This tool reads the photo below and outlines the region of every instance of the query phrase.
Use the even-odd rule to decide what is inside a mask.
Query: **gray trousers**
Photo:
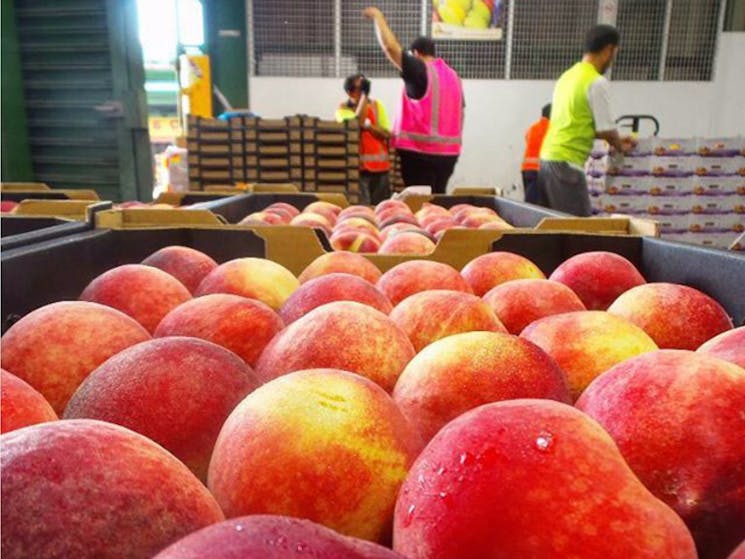
[[[361,171],[359,180],[360,188],[360,203],[364,205],[376,205],[391,196],[389,173],[388,171],[380,173],[373,173],[366,171]]]
[[[591,203],[585,175],[586,174],[565,162],[541,160],[538,178],[538,187],[551,209],[583,217],[592,215]]]

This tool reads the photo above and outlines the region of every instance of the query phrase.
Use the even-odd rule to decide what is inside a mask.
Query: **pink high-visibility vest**
[[[393,142],[396,149],[410,150],[435,155],[460,155],[462,142],[463,98],[461,82],[456,72],[441,59],[437,58],[427,65],[428,80],[425,95],[420,99],[412,99],[407,96],[405,86],[402,92],[400,104],[393,131]]]

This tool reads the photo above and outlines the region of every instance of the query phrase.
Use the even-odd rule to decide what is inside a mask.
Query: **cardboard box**
[[[651,140],[652,154],[659,156],[684,156],[697,154],[698,144],[696,138],[667,138],[653,137]]]
[[[644,156],[633,156],[629,155],[621,158],[612,158],[609,160],[607,174],[609,175],[632,176],[645,176],[651,174],[652,170],[652,157]]]
[[[745,233],[742,233],[736,238],[730,246],[729,249],[735,251],[741,251],[745,252]]]
[[[685,194],[680,196],[668,195],[647,195],[643,197],[643,202],[646,208],[646,212],[652,215],[684,215],[688,214],[692,211],[694,195],[689,194]]]
[[[8,214],[1,214],[0,219],[0,228],[2,232],[0,239],[0,250],[9,250],[84,231],[91,229],[92,223],[85,221],[74,221],[70,219],[57,217],[31,216]]]
[[[649,158],[651,167],[650,174],[659,177],[686,177],[694,175],[697,168],[699,158],[695,156],[653,156]]]
[[[608,176],[605,180],[605,186],[604,193],[614,195],[643,195],[650,191],[652,178],[644,176]]]
[[[6,251],[1,254],[3,328],[35,308],[56,301],[76,298],[94,277],[117,265],[140,262],[152,252],[169,245],[189,246],[206,253],[219,262],[247,256],[265,257],[281,263],[297,274],[328,248],[311,229],[286,227],[245,228],[234,226],[193,224],[188,226],[163,226],[152,228],[99,229],[66,237],[63,242],[58,241]],[[650,238],[601,234],[542,232],[524,233],[489,231],[452,230],[445,235],[437,250],[425,258],[447,263],[459,269],[474,257],[492,251],[506,251],[520,254],[532,260],[548,275],[561,263],[573,255],[589,251],[605,250],[619,253],[636,265],[648,281],[682,283],[704,291],[719,301],[738,325],[745,321],[745,282],[740,281],[745,273],[745,256],[734,252],[702,248]],[[376,255],[367,257],[384,271],[413,257]],[[53,273],[55,281],[47,281]]]
[[[656,196],[682,196],[692,194],[695,190],[698,178],[693,176],[681,177],[675,177],[653,176],[647,178],[647,182],[648,194]]]
[[[698,176],[693,178],[694,184],[693,190],[696,195],[703,196],[714,196],[745,195],[745,177],[739,176],[726,176],[714,177]]]
[[[697,138],[697,153],[703,156],[724,156],[745,155],[745,136],[735,136],[737,137],[719,138]]]
[[[732,157],[698,157],[698,163],[696,169],[696,175],[719,177],[737,175],[745,175],[745,157],[741,156],[736,156]]]

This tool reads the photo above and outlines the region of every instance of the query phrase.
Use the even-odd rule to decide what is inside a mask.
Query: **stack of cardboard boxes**
[[[722,248],[730,246],[736,237],[745,230],[745,137],[723,138],[666,139],[654,137],[640,140],[634,152],[621,158],[609,155],[605,142],[597,142],[586,167],[589,187],[595,213],[600,215],[619,213],[657,220],[660,224],[662,236],[674,240]]]
[[[293,116],[280,119],[265,119],[249,116],[237,116],[227,121],[190,116],[187,137],[190,189],[202,190],[209,186],[242,183],[295,183],[301,190],[315,192],[342,192],[352,201],[358,200],[359,184],[359,128],[355,122],[339,123],[306,116]]]

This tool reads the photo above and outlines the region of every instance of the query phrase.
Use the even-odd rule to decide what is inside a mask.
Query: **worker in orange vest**
[[[340,122],[351,119],[358,119],[361,127],[360,146],[360,203],[376,205],[391,196],[389,175],[390,163],[388,141],[390,137],[390,125],[383,103],[370,97],[370,81],[360,73],[347,77],[343,87],[349,98],[339,106],[336,112],[336,120]]]
[[[544,197],[540,191],[537,184],[538,174],[540,167],[540,152],[543,141],[548,129],[549,125],[551,110],[551,104],[547,104],[542,109],[542,115],[540,119],[531,125],[525,135],[526,145],[522,167],[522,173],[525,197],[525,201],[533,204],[546,205]]]

